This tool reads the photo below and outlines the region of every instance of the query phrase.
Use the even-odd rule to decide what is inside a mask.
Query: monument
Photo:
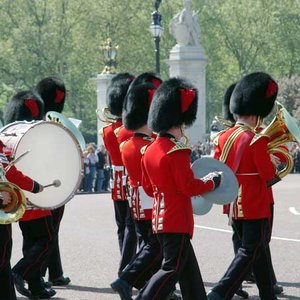
[[[197,118],[195,124],[186,130],[188,136],[191,144],[194,144],[205,141],[206,135],[206,101],[205,97],[206,93],[206,71],[207,59],[205,55],[203,47],[201,45],[201,32],[197,17],[197,13],[192,10],[190,0],[183,0],[184,7],[183,10],[174,16],[169,25],[169,30],[176,40],[176,45],[171,49],[169,59],[165,61],[169,66],[169,71],[170,77],[180,76],[189,79],[197,88],[199,92],[199,98]]]

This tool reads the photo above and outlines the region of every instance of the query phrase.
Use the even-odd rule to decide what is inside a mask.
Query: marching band
[[[283,292],[282,286],[278,285],[272,264],[269,246],[273,217],[273,200],[271,184],[285,175],[277,172],[278,161],[285,161],[289,158],[285,145],[289,140],[285,140],[275,147],[273,137],[262,128],[263,119],[268,116],[275,105],[278,89],[276,81],[268,74],[261,72],[250,73],[227,89],[224,99],[223,119],[226,124],[225,129],[213,135],[214,158],[231,170],[237,182],[237,191],[230,204],[224,204],[224,210],[233,229],[235,255],[223,277],[207,293],[192,244],[194,224],[193,203],[198,200],[211,201],[200,196],[222,188],[227,179],[226,174],[214,166],[201,177],[197,177],[191,166],[191,150],[184,135],[183,127],[190,126],[195,122],[198,106],[198,92],[192,83],[183,78],[171,78],[163,82],[156,74],[145,72],[136,77],[129,73],[119,73],[112,78],[107,90],[107,108],[104,115],[107,124],[101,131],[104,145],[109,155],[111,170],[110,186],[120,253],[119,267],[111,287],[123,300],[133,299],[133,289],[137,290],[136,299],[143,300],[229,300],[236,294],[247,300],[249,294],[242,289],[242,282],[253,272],[261,300],[276,300],[278,294]],[[69,285],[71,279],[64,276],[59,247],[59,229],[65,207],[65,199],[52,207],[40,207],[30,200],[30,194],[25,194],[28,198],[25,211],[23,202],[14,195],[22,192],[5,189],[0,185],[0,254],[0,300],[17,300],[15,289],[28,299],[49,299],[57,293],[53,287]],[[66,93],[64,83],[58,78],[50,77],[41,80],[33,90],[18,93],[8,103],[4,116],[5,124],[22,121],[45,122],[46,113],[53,111],[60,114],[63,110]],[[3,174],[1,181],[8,181],[31,193],[40,193],[49,186],[58,189],[64,184],[59,176],[47,185],[42,185],[19,170],[13,165],[15,147],[9,147],[15,126],[0,142],[0,166]],[[10,262],[12,247],[11,223],[18,221],[23,237],[23,257],[11,268]],[[78,155],[78,170],[68,200],[73,197],[82,177],[83,157]],[[82,148],[77,134],[68,130],[68,135],[72,136],[75,151]],[[286,122],[290,118],[282,106],[281,110]],[[294,140],[300,143],[300,136],[295,135]],[[16,216],[12,221],[7,218],[12,214]],[[48,269],[49,279],[43,281]],[[54,119],[59,118],[57,114],[51,114]],[[180,288],[180,294],[176,289],[176,283]],[[292,127],[287,123],[287,131]]]

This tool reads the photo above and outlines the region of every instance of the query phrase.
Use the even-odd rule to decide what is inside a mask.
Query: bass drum
[[[30,122],[23,121],[11,123],[0,129],[0,139],[4,145],[4,152],[11,155],[14,158],[18,158],[29,150],[30,151],[15,163],[16,168],[42,185],[52,184],[54,180],[60,180],[61,184],[58,188],[53,186],[45,188],[43,192],[35,194],[25,191],[24,192],[29,201],[37,207],[51,209],[62,206],[72,198],[79,187],[83,176],[83,160],[81,148],[77,140],[69,130],[60,124],[54,122],[40,121]]]

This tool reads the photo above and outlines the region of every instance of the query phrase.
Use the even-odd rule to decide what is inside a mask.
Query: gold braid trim
[[[231,148],[233,144],[236,139],[244,130],[242,127],[240,127],[234,131],[228,138],[225,143],[222,150],[222,153],[219,159],[221,162],[225,163],[229,154]]]
[[[143,156],[146,150],[149,145],[147,145],[143,146],[140,150],[140,152]]]
[[[121,153],[125,144],[129,139],[126,140],[122,142],[121,143],[119,146],[120,151]]]
[[[124,125],[122,125],[114,130],[114,134],[115,134],[117,138],[119,134],[119,131],[122,130],[120,129],[124,127]]]
[[[176,141],[176,143],[174,140],[175,145],[172,149],[167,152],[167,154],[169,154],[179,150],[184,150],[186,149],[191,150],[191,148],[181,142]]]
[[[251,139],[250,146],[252,145],[258,140],[263,137],[270,137],[268,135],[260,134],[261,133],[256,133],[252,140]]]

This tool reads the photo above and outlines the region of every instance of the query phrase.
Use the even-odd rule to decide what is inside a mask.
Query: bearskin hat
[[[157,88],[161,85],[162,81],[163,80],[154,73],[152,72],[146,72],[137,76],[130,85],[130,86],[128,90],[129,93],[130,89],[137,85],[150,82],[151,83]]]
[[[188,126],[192,125],[196,118],[198,103],[198,91],[188,80],[181,78],[171,78],[168,80],[163,82],[157,90],[154,95],[152,103],[150,107],[148,121],[148,125],[154,132],[163,132],[168,131],[171,127],[184,125]]]
[[[124,125],[126,129],[131,130],[135,130],[147,124],[149,110],[156,87],[156,86],[150,82],[132,86],[127,94],[124,104],[122,116]]]
[[[129,87],[131,83],[135,78],[134,76],[128,73],[119,73],[112,78],[110,83],[107,89],[107,96],[106,100],[107,106],[111,114],[116,116],[120,116],[122,113],[123,103]]]
[[[233,91],[237,83],[232,83],[227,89],[224,96],[223,101],[223,115],[224,119],[225,119],[233,123],[235,123],[235,121],[234,117],[229,108],[230,104],[230,99]]]
[[[64,82],[58,78],[54,77],[48,77],[43,79],[37,84],[36,88],[36,92],[40,95],[44,102],[45,106],[45,114],[49,111],[55,111],[60,113],[63,111],[66,94],[66,90]]]
[[[256,72],[247,75],[242,78],[237,84],[232,93],[230,100],[230,111],[235,114],[242,115],[254,115],[259,116],[263,118],[267,116],[272,110],[276,99],[278,90],[278,86],[274,79],[268,74],[261,72]]]
[[[12,98],[7,104],[4,110],[4,123],[7,124],[17,121],[23,121],[42,120],[44,115],[44,105],[43,101],[39,95],[32,91],[21,91],[12,97]]]

